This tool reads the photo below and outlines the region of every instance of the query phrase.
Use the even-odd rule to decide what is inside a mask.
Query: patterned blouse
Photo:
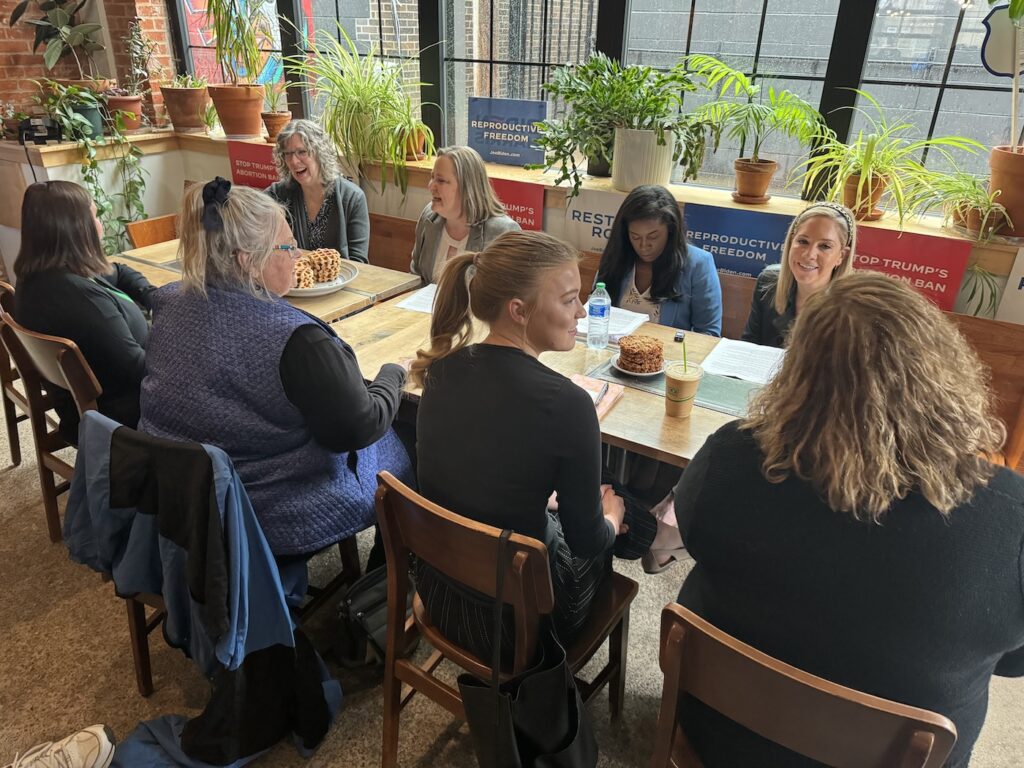
[[[336,194],[332,191],[325,195],[324,200],[314,220],[308,220],[308,227],[309,241],[308,246],[310,250],[327,247],[327,243],[331,241],[329,224],[334,210],[337,206]]]

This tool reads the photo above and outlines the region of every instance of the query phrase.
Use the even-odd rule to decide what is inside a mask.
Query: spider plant
[[[925,151],[939,155],[952,165],[956,165],[952,150],[960,150],[973,153],[985,148],[978,142],[959,136],[934,137],[930,139],[915,138],[915,125],[901,121],[891,122],[876,99],[867,92],[853,89],[871,108],[852,107],[868,123],[847,143],[840,142],[829,128],[820,129],[817,138],[817,147],[810,157],[797,166],[794,180],[815,191],[820,188],[824,198],[833,201],[841,200],[861,219],[878,217],[875,207],[883,198],[890,207],[895,207],[900,227],[909,216],[921,213],[925,199],[918,192],[927,174],[920,159]]]
[[[271,82],[264,83],[264,104],[267,112],[288,112],[287,89],[295,83],[282,79]]]
[[[997,201],[1001,194],[999,190],[989,191],[988,178],[957,170],[950,173],[928,171],[919,179],[919,209],[924,210],[936,206],[942,206],[944,225],[951,224],[962,227],[975,237],[977,242],[987,242],[1003,223],[1013,224],[1005,207]]]
[[[995,275],[977,264],[972,264],[966,269],[957,300],[957,306],[956,311],[962,311],[973,316],[993,318],[997,310],[1001,287],[1000,283]]]

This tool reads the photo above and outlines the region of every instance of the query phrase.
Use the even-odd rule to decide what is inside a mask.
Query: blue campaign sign
[[[785,215],[768,213],[753,210],[726,208],[687,203],[684,207],[684,215],[690,243],[711,252],[718,270],[729,273],[756,276],[768,265],[780,263],[786,232],[794,217]]]
[[[544,162],[543,151],[532,146],[540,135],[533,123],[545,119],[547,104],[542,101],[505,99],[478,97],[469,97],[469,146],[477,150],[485,161],[513,165]]]

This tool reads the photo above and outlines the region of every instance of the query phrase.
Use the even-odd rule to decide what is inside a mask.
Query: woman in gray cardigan
[[[345,179],[340,173],[336,149],[327,135],[319,125],[309,120],[292,120],[278,135],[274,151],[274,157],[281,180],[268,188],[267,193],[285,207],[296,243],[302,249],[333,248],[344,258],[364,263],[368,261],[369,219],[366,198],[359,186]]]
[[[438,149],[428,188],[432,202],[425,207],[417,223],[410,271],[421,276],[426,283],[437,283],[448,259],[465,252],[479,252],[502,233],[520,229],[519,225],[508,216],[489,183],[485,167],[479,154],[469,147],[459,146]]]

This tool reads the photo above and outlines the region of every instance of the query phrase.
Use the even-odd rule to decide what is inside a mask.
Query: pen
[[[600,389],[597,394],[595,401],[595,407],[599,405],[604,397],[607,393],[609,388],[609,383],[605,382]]]

